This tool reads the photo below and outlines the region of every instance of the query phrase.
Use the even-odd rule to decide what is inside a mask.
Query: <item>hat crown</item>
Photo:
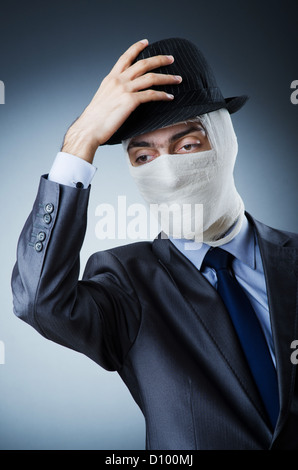
[[[173,63],[153,70],[153,72],[158,73],[177,75],[181,75],[183,80],[179,86],[166,85],[153,88],[175,94],[181,92],[212,88],[216,88],[217,84],[212,71],[203,54],[193,43],[186,39],[180,38],[169,38],[150,44],[137,56],[136,61],[158,55],[173,55],[174,59]]]
[[[151,72],[183,76],[180,84],[155,86],[149,87],[174,95],[174,99],[170,101],[166,100],[151,101],[140,104],[132,113],[106,144],[115,144],[132,137],[186,120],[224,107],[231,113],[235,112],[243,106],[247,99],[246,95],[228,98],[224,98],[217,84],[212,71],[203,54],[191,41],[181,38],[171,38],[158,41],[148,45],[137,57],[134,62],[158,55],[173,55],[174,63],[157,68]]]

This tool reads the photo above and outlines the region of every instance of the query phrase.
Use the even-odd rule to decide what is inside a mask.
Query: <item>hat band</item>
[[[150,102],[143,105],[142,114],[146,107],[146,114],[151,112],[155,114],[163,113],[169,110],[173,110],[177,108],[184,108],[188,106],[200,106],[213,105],[217,104],[220,105],[225,106],[225,101],[221,92],[218,87],[214,87],[210,88],[206,88],[187,90],[188,91],[181,90],[177,90],[174,95],[174,100],[170,102],[160,101]]]

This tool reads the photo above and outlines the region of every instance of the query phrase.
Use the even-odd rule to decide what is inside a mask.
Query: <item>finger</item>
[[[178,75],[174,75],[155,73],[148,73],[141,76],[130,82],[128,86],[129,86],[130,91],[134,92],[145,89],[150,88],[153,86],[170,85],[177,85],[182,82],[182,77]]]
[[[120,57],[114,66],[111,71],[113,73],[120,73],[127,69],[132,63],[143,49],[148,46],[148,41],[149,40],[145,39],[137,42],[130,46]]]
[[[140,60],[135,63],[128,68],[126,70],[123,74],[123,76],[127,76],[129,79],[133,79],[137,77],[142,75],[147,72],[161,67],[169,65],[174,62],[174,57],[170,55],[169,56],[165,55],[159,55]]]
[[[148,102],[153,101],[170,101],[174,99],[174,96],[165,92],[153,90],[144,90],[146,91],[142,91],[134,93],[134,96],[137,102],[137,105]]]

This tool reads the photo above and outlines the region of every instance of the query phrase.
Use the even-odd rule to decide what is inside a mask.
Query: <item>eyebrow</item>
[[[172,143],[174,141],[179,139],[180,138],[185,136],[194,131],[201,130],[203,130],[203,128],[200,124],[196,124],[198,125],[192,126],[186,130],[176,134],[170,137],[172,138],[169,139],[170,143]]]
[[[184,131],[178,133],[171,136],[169,140],[170,144],[171,143],[185,136],[194,131],[200,130],[204,130],[203,126],[199,123],[196,125],[192,126]],[[154,146],[153,142],[145,141],[132,141],[128,146],[127,151],[131,149],[131,148],[150,147]]]

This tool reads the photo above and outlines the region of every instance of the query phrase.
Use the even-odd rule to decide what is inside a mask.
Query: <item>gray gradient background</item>
[[[232,117],[239,142],[239,153],[235,172],[237,186],[249,211],[257,218],[277,228],[298,232],[297,205],[297,181],[298,107],[290,103],[290,83],[298,77],[297,50],[297,1],[216,1],[204,2],[199,0],[134,2],[130,1],[60,1],[0,2],[0,78],[6,85],[6,104],[0,106],[1,224],[1,309],[0,338],[5,344],[6,361],[0,368],[0,449],[144,449],[144,419],[117,374],[104,371],[91,361],[79,354],[47,341],[13,315],[10,285],[10,280],[19,233],[32,206],[41,174],[48,172],[68,126],[83,110],[118,57],[132,43],[147,36],[150,42],[172,36],[186,37],[198,44],[210,61],[225,96],[247,93],[251,97],[245,108]],[[121,240],[100,242],[95,236],[95,208],[101,202],[115,203],[117,195],[127,195],[130,202],[142,202],[130,180],[120,146],[99,149],[95,162],[98,168],[93,184],[89,210],[89,225],[81,257],[82,267],[92,252],[125,242]]]

